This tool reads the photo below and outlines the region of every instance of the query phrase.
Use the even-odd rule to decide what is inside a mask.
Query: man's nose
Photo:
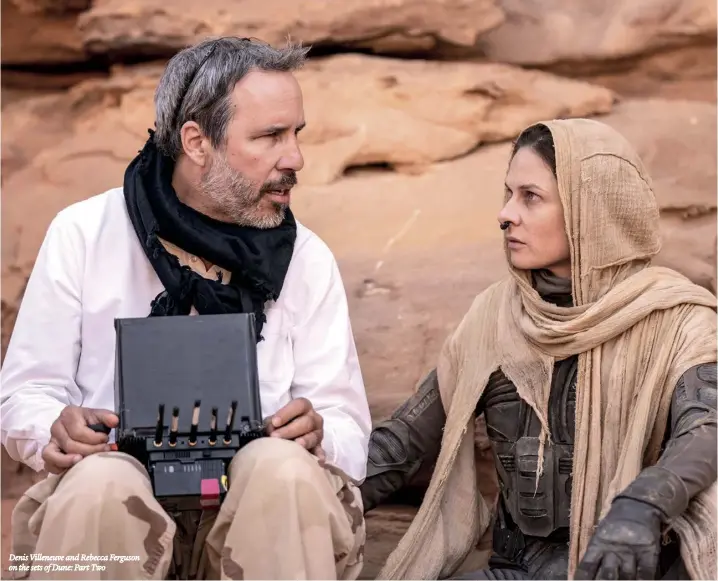
[[[304,160],[298,143],[295,138],[287,146],[285,151],[278,162],[277,169],[281,171],[291,170],[297,172],[303,168],[304,164]]]

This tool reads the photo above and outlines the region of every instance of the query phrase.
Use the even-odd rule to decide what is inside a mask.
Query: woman
[[[420,466],[436,466],[418,515],[378,578],[553,579],[607,579],[715,579],[716,514],[716,298],[672,270],[650,266],[650,260],[660,250],[658,210],[645,168],[629,144],[615,130],[595,120],[575,119],[542,123],[524,130],[515,144],[507,171],[505,205],[499,216],[511,276],[482,292],[442,350],[436,371],[429,375],[411,399],[372,432],[368,476],[361,489],[367,511],[409,482]],[[477,471],[477,417],[484,414],[492,458],[489,471]],[[485,533],[493,535],[493,555],[478,571],[470,553]],[[497,477],[500,490],[497,503],[486,492]]]

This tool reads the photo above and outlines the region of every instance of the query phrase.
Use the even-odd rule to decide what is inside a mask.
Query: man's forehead
[[[233,101],[240,118],[251,127],[283,126],[287,127],[304,123],[301,88],[291,72],[265,71],[251,71],[237,83],[233,92]]]
[[[256,70],[248,73],[234,86],[234,96],[238,103],[245,103],[255,105],[261,104],[267,101],[275,102],[301,100],[301,89],[293,74],[289,72]]]

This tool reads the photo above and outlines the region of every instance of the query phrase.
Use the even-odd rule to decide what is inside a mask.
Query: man
[[[27,286],[2,371],[2,441],[11,457],[52,476],[28,490],[13,514],[14,554],[62,555],[123,556],[130,559],[100,562],[101,567],[48,573],[48,577],[95,578],[355,578],[361,569],[364,528],[361,501],[356,485],[364,478],[371,421],[348,314],[346,295],[335,260],[323,241],[296,220],[289,208],[292,188],[304,163],[296,137],[305,124],[300,87],[292,73],[304,63],[307,50],[290,44],[281,50],[249,39],[222,38],[187,48],[170,59],[156,92],[156,130],[126,171],[124,185],[66,208],[51,222]],[[239,450],[230,467],[230,489],[219,513],[167,515],[153,496],[146,471],[133,457],[110,450],[107,435],[89,430],[87,424],[102,423],[113,429],[119,421],[113,410],[114,318],[255,312],[258,323],[258,359],[263,416],[268,417],[270,435]]]

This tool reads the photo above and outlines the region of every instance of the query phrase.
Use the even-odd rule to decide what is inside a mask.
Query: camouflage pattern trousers
[[[360,491],[343,472],[330,466],[321,467],[316,458],[294,442],[266,437],[249,444],[237,453],[230,466],[230,488],[219,510],[204,511],[187,550],[183,551],[176,520],[166,513],[154,497],[147,471],[134,457],[118,452],[101,453],[86,457],[61,476],[52,475],[27,490],[12,514],[13,555],[35,555],[35,561],[13,561],[13,565],[30,565],[30,571],[12,573],[17,578],[44,579],[165,579],[173,572],[183,578],[216,579],[356,579],[361,571],[366,533]]]

